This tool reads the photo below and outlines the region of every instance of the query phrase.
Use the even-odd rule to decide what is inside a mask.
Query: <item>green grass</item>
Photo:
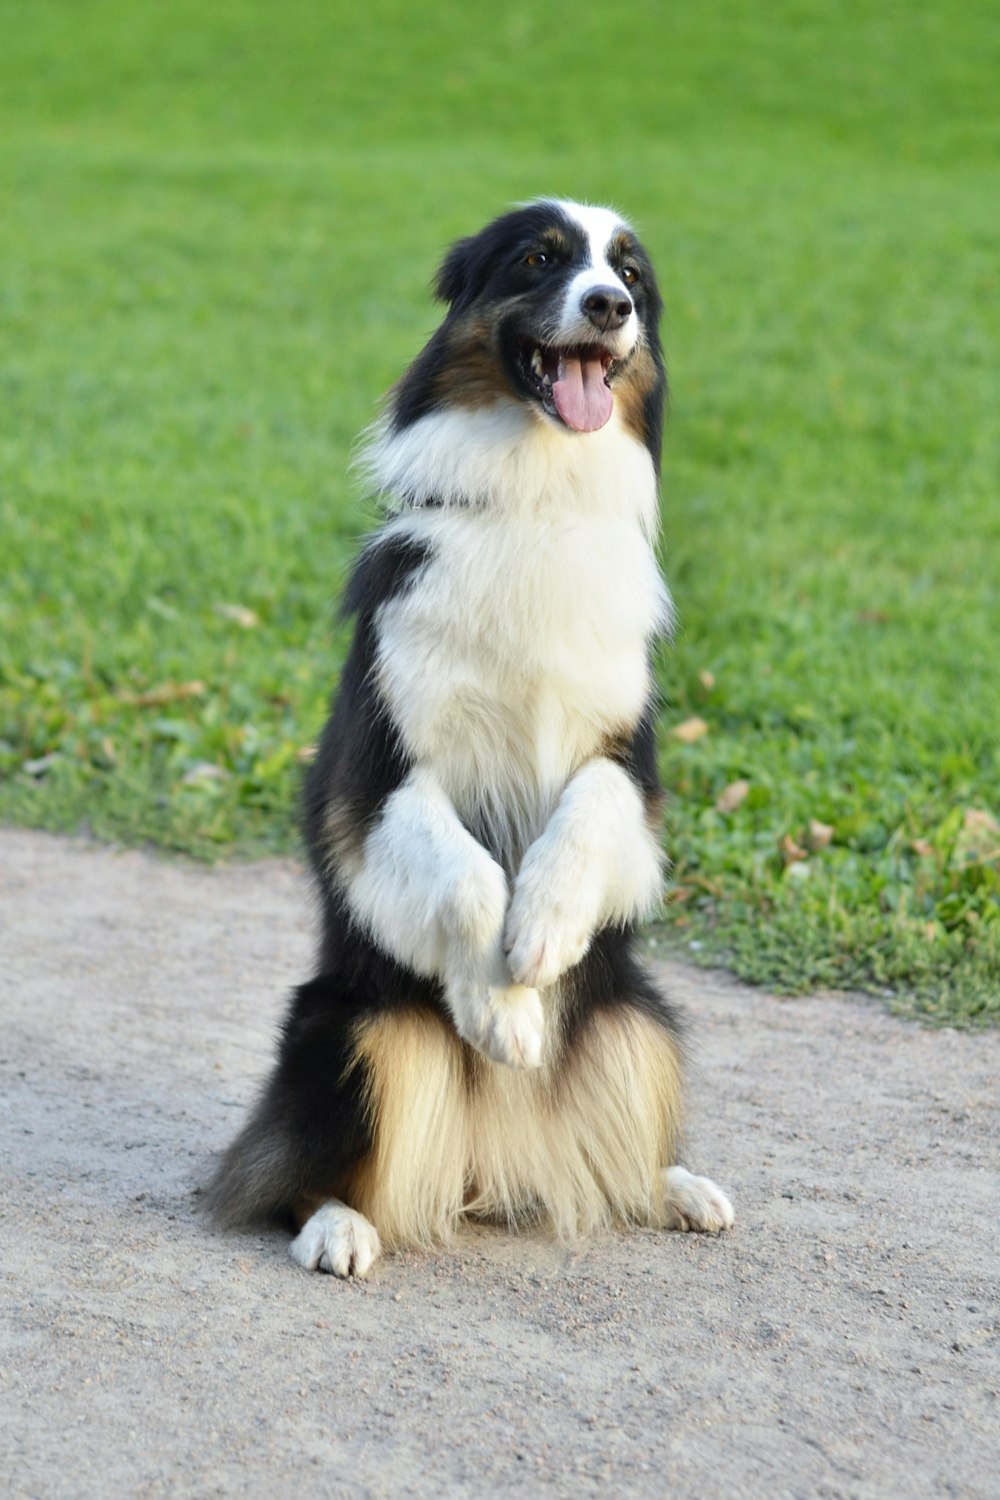
[[[1000,1016],[1000,498],[1000,231],[999,24],[994,6],[860,3],[506,6],[492,23],[459,3],[323,8],[310,3],[0,3],[0,776],[0,817],[210,855],[292,848],[300,751],[315,739],[345,646],[331,604],[372,513],[347,472],[353,439],[436,321],[426,288],[442,246],[512,200],[547,191],[618,204],[638,221],[663,273],[673,400],[665,455],[663,556],[683,625],[664,663],[663,771],[672,794],[668,839],[676,879],[663,930],[689,953],[782,988],[867,985],[937,1021],[980,1022]],[[718,794],[741,778],[750,789],[735,812],[716,811]],[[687,746],[667,731],[696,715],[709,731]],[[834,830],[825,848],[807,849],[811,819]],[[786,837],[809,854],[785,866]]]

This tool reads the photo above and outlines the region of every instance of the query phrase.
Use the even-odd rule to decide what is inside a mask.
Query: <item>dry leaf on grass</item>
[[[953,858],[963,863],[974,863],[990,864],[1000,859],[1000,824],[990,812],[979,808],[967,808],[964,814],[962,825],[956,841]]]
[[[715,808],[718,812],[726,814],[733,812],[741,805],[749,792],[750,784],[747,779],[738,779],[725,787],[716,800]]]
[[[62,757],[58,752],[52,752],[41,757],[30,759],[23,762],[21,769],[29,776],[37,778],[45,775],[51,768],[59,763]]]
[[[212,762],[198,762],[188,770],[182,778],[182,785],[198,785],[216,781],[222,781],[228,779],[229,773],[226,769]]]
[[[800,846],[790,835],[786,834],[779,842],[779,849],[786,867],[808,859],[808,851]]]
[[[856,612],[856,617],[859,622],[871,624],[884,624],[888,623],[891,617],[887,611],[877,608],[864,608]]]
[[[198,680],[178,683],[171,681],[141,693],[124,693],[120,695],[122,702],[139,707],[153,707],[203,695],[206,690],[205,684]]]
[[[817,851],[826,847],[831,843],[834,833],[834,827],[813,818],[808,825],[807,841],[809,848],[813,851]]]
[[[698,674],[699,681],[702,687],[707,691],[711,690],[715,684],[715,677],[713,673],[706,669],[702,669]]]
[[[237,604],[217,602],[214,606],[216,613],[246,629],[255,628],[259,623],[259,617],[253,609]]]
[[[671,737],[685,744],[692,744],[709,732],[709,726],[705,720],[696,716],[688,719],[677,725],[669,732]]]

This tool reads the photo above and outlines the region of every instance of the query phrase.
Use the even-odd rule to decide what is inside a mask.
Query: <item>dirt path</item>
[[[277,1233],[222,1237],[201,1223],[191,1188],[232,1133],[266,1066],[283,995],[310,962],[309,904],[294,866],[272,863],[210,871],[16,831],[0,831],[0,975],[3,1211],[0,1226],[0,1490],[15,1496],[477,1496],[526,1495],[847,1497],[1000,1496],[999,1034],[930,1033],[857,999],[780,1001],[718,976],[668,966],[665,981],[691,1011],[700,1070],[694,1081],[689,1164],[714,1174],[736,1199],[738,1227],[723,1240],[642,1233],[609,1238],[570,1255],[540,1240],[471,1231],[454,1254],[388,1259],[368,1283],[344,1284],[298,1270]]]

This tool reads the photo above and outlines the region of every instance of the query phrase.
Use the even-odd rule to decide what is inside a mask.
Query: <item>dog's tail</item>
[[[296,1220],[305,1199],[339,1197],[346,1178],[372,1146],[365,1072],[357,1053],[355,1014],[339,977],[323,973],[297,989],[285,1022],[275,1071],[248,1122],[223,1157],[203,1196],[207,1207],[219,1224],[233,1226],[270,1220]]]
[[[245,1127],[226,1152],[215,1173],[204,1189],[203,1203],[219,1226],[230,1227],[283,1219],[289,1216],[296,1198],[300,1173],[293,1144],[277,1121],[271,1099],[266,1094]]]

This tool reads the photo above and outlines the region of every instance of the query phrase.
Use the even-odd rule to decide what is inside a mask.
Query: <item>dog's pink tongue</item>
[[[552,383],[552,394],[558,413],[565,424],[580,432],[596,431],[605,425],[611,416],[613,405],[612,393],[604,378],[604,369],[600,358],[582,360],[574,356],[560,356],[557,379]]]

